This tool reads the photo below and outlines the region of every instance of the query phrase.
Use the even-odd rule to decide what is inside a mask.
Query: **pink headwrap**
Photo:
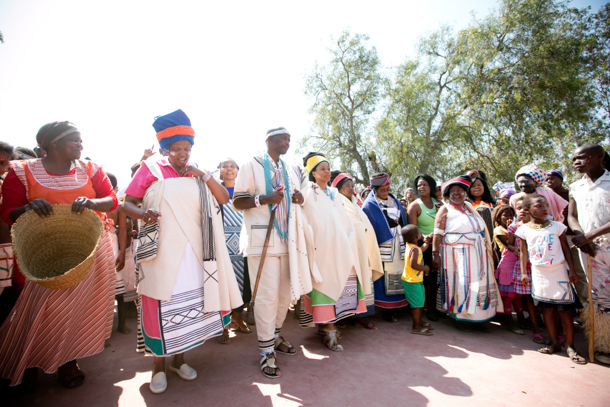
[[[332,187],[336,188],[339,182],[340,182],[345,179],[352,179],[348,174],[344,173],[339,173],[332,182]]]

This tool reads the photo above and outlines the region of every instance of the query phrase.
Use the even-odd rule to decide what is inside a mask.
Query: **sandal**
[[[542,333],[534,333],[532,336],[532,341],[538,344],[545,344],[545,341],[543,336]]]
[[[431,323],[426,322],[422,322],[421,326],[429,330],[433,330],[434,328],[429,324]]]
[[[230,325],[233,329],[238,331],[242,333],[248,334],[252,332],[250,328],[248,326],[243,320],[237,321],[235,321],[231,320],[231,324]],[[242,323],[240,325],[239,321],[240,322]]]
[[[568,356],[571,360],[573,363],[580,364],[582,365],[587,364],[586,360],[581,356],[572,348],[568,346],[566,351]]]
[[[560,349],[556,349],[553,345],[548,345],[538,349],[538,352],[544,354],[551,355],[560,351]]]
[[[321,336],[326,336],[326,329],[318,329],[317,334]],[[341,339],[342,337],[341,331],[337,329],[336,330],[336,335],[338,339]]]
[[[274,350],[277,352],[288,355],[292,355],[296,354],[296,350],[293,345],[292,345],[281,336],[276,340],[276,341],[274,345]],[[279,348],[283,346],[284,348],[282,349]]]
[[[263,375],[267,377],[272,379],[281,377],[281,372],[275,363],[276,363],[275,353],[269,353],[262,356],[260,364],[260,368]],[[274,373],[266,373],[264,369],[269,369],[267,368],[274,369]]]
[[[524,335],[525,332],[521,329],[517,327],[513,326],[510,327],[506,329],[510,330],[509,331],[515,334],[522,335]]]
[[[371,322],[366,321],[362,320],[358,320],[353,324],[357,327],[364,328],[370,330],[377,330],[378,328]]]
[[[415,330],[415,331],[411,329],[411,333],[413,334],[427,336],[432,336],[433,334],[430,330],[430,329],[424,326],[418,330]]]
[[[61,384],[65,387],[69,389],[75,388],[80,386],[84,383],[85,379],[85,375],[79,368],[77,364],[76,359],[59,367],[58,372],[58,377]]]
[[[221,336],[217,337],[217,342],[220,344],[227,345],[231,344],[231,341],[228,335],[228,331],[226,328],[224,331],[223,329],[223,333]],[[226,336],[225,334],[226,332]]]
[[[334,329],[330,330],[330,329],[325,331],[326,335],[324,337],[323,341],[326,346],[331,350],[336,352],[340,352],[343,351],[343,347],[337,342],[339,342],[339,338],[337,336],[337,331]]]

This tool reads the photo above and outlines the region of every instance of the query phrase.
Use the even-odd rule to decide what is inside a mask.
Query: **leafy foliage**
[[[570,176],[569,156],[576,146],[588,142],[607,143],[610,127],[610,3],[594,15],[587,9],[571,9],[568,2],[548,0],[502,0],[498,9],[483,19],[473,21],[468,28],[455,32],[446,25],[419,41],[416,55],[390,70],[388,77],[380,76],[381,66],[374,47],[364,43],[369,37],[345,32],[332,50],[333,60],[329,66],[316,69],[308,79],[306,94],[316,98],[311,110],[315,117],[311,135],[305,139],[304,146],[309,143],[339,159],[344,170],[351,171],[365,185],[371,165],[358,159],[376,157],[376,167],[388,170],[402,188],[419,173],[427,173],[443,181],[462,172],[468,167],[485,170],[491,180],[512,180],[518,167],[534,162],[545,168],[561,168]]]

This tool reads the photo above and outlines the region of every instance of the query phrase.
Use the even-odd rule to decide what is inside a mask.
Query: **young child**
[[[508,227],[512,224],[515,213],[512,207],[505,204],[495,207],[492,213],[492,218],[495,226],[494,233],[494,241],[498,247],[501,253],[501,259],[497,267],[495,275],[503,302],[504,308],[504,319],[503,323],[508,330],[516,334],[523,335],[524,331],[513,324],[511,304],[517,314],[520,326],[525,323],[521,301],[521,295],[515,292],[514,278],[513,276],[515,267],[519,259],[514,245],[509,244],[508,233]]]
[[[540,353],[551,354],[561,351],[561,346],[558,336],[558,328],[554,314],[558,312],[566,338],[568,357],[576,364],[586,364],[585,359],[579,355],[574,348],[574,339],[573,312],[579,302],[571,285],[579,280],[574,271],[573,259],[565,236],[566,226],[562,223],[546,219],[549,213],[549,204],[544,196],[537,194],[533,194],[524,198],[522,202],[523,208],[530,214],[530,221],[518,229],[515,234],[520,240],[521,279],[524,285],[530,285],[530,280],[526,273],[528,256],[530,261],[532,270],[531,287],[531,296],[542,306],[544,319],[552,344],[539,349]]]
[[[518,261],[515,263],[513,271],[513,282],[515,289],[515,294],[520,296],[525,303],[530,320],[530,324],[527,324],[524,318],[518,315],[518,320],[519,328],[533,330],[532,341],[538,344],[544,344],[545,342],[540,326],[537,308],[534,304],[531,295],[531,264],[528,258],[526,258],[527,267],[526,272],[529,284],[527,285],[523,284],[521,277],[520,248],[519,239],[516,238],[515,233],[519,228],[530,221],[530,217],[529,212],[523,207],[523,200],[526,196],[520,196],[515,203],[515,207],[516,221],[512,223],[508,226],[508,247],[513,249]]]
[[[404,241],[407,246],[405,253],[405,264],[402,276],[402,282],[406,298],[410,305],[412,318],[413,319],[411,333],[419,335],[430,336],[432,335],[430,324],[422,321],[423,308],[425,304],[425,289],[423,283],[423,273],[428,274],[430,270],[429,266],[423,264],[423,252],[427,250],[431,241],[431,235],[424,238],[418,229],[416,225],[407,225],[400,230]],[[424,240],[421,250],[417,245],[418,240]]]

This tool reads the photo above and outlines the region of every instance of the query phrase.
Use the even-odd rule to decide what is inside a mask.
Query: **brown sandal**
[[[248,334],[252,332],[251,330],[248,326],[244,320],[236,321],[232,320],[230,325],[232,329],[233,329],[242,333]]]
[[[274,350],[277,352],[288,355],[292,355],[296,354],[296,350],[293,345],[292,345],[281,336],[276,340],[276,341],[274,345]],[[283,346],[283,349],[280,348]]]

